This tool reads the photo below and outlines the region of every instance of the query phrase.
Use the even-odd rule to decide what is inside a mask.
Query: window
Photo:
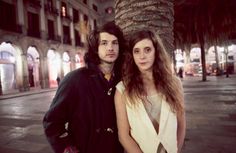
[[[75,9],[73,9],[73,21],[74,23],[79,22],[79,11]]]
[[[66,44],[71,44],[70,33],[70,28],[67,26],[63,26],[63,42]]]
[[[15,57],[13,56],[14,55],[6,51],[1,51],[0,54],[0,59],[9,61],[10,63],[14,63],[15,61]]]
[[[230,60],[234,60],[234,56],[228,56],[229,61]]]
[[[80,46],[81,44],[81,40],[79,32],[80,31],[74,30],[75,36],[75,44],[76,46]]]
[[[47,3],[50,9],[54,8],[53,7],[53,1],[52,0],[48,0]]]
[[[66,17],[67,15],[66,3],[62,2],[61,5],[61,16]]]
[[[88,17],[85,13],[84,16],[84,21],[88,22],[86,21],[88,21]]]
[[[10,4],[0,1],[0,17],[1,19],[0,24],[0,28],[7,30],[15,31],[16,29],[16,9],[14,5]]]
[[[55,36],[54,29],[54,22],[52,20],[48,20],[48,39],[50,40],[54,40],[55,38],[55,37],[54,34]]]
[[[39,22],[39,15],[34,13],[28,12],[28,35],[31,36],[39,38],[40,37]]]
[[[86,4],[87,4],[87,0],[83,0],[83,3]]]
[[[115,10],[111,7],[109,7],[105,9],[105,13],[110,14],[112,14],[114,11]]]
[[[93,9],[97,12],[98,9],[96,5],[94,3],[93,5]]]

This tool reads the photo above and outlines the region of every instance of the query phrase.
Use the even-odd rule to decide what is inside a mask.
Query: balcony
[[[59,12],[57,8],[50,6],[52,5],[46,4],[44,6],[45,13],[46,12],[53,15],[58,16],[59,14]]]
[[[62,20],[69,22],[72,22],[73,20],[73,18],[72,17],[68,15],[64,16],[61,15]]]
[[[28,29],[27,31],[27,35],[32,37],[39,38],[40,38],[40,32],[35,30],[36,29]]]
[[[63,38],[63,43],[66,44],[71,45],[71,40],[68,35],[65,35]]]
[[[34,8],[39,9],[41,8],[41,1],[39,0],[26,0],[26,1],[29,5],[30,6]]]

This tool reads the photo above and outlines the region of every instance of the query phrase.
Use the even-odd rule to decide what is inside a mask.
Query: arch
[[[80,51],[76,53],[75,56],[75,66],[76,70],[78,68],[84,67],[85,66],[84,55],[84,51]]]
[[[62,62],[63,70],[63,74],[64,76],[71,71],[71,60],[68,52],[67,51],[63,53],[62,59],[63,63]]]
[[[29,46],[29,48],[27,50],[27,60],[28,68],[29,76],[28,74],[29,79],[29,83],[30,87],[38,87],[40,86],[39,77],[39,70],[40,60],[39,62],[40,57],[37,49],[35,46]]]
[[[17,48],[18,47],[14,45],[9,42],[2,42],[0,45],[0,80],[2,87],[2,92],[5,93],[13,92],[14,90],[18,89],[19,85],[19,77],[15,77],[17,76],[21,74],[22,74],[21,68],[22,64],[21,56],[21,50]]]
[[[56,50],[49,49],[47,53],[48,64],[48,68],[49,82],[49,87],[55,87],[57,86],[57,82],[56,80],[59,75],[60,77],[61,71],[61,58],[60,54],[55,51]]]

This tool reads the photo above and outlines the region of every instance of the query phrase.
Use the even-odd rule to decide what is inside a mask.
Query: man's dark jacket
[[[44,127],[47,138],[53,149],[57,153],[62,153],[67,146],[75,146],[79,151],[79,153],[119,153],[123,152],[118,141],[116,122],[114,103],[114,99],[115,85],[118,83],[119,79],[118,75],[114,75],[113,79],[108,82],[103,76],[100,70],[95,65],[90,65],[87,67],[75,70],[69,73],[61,82],[51,105],[43,120]],[[65,125],[67,122],[67,128]]]

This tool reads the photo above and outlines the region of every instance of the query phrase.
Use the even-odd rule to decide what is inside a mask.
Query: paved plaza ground
[[[222,76],[218,77],[212,76],[208,76],[206,82],[202,82],[200,77],[187,77],[182,80],[184,89],[186,110],[187,127],[185,145],[182,153],[236,153],[236,75],[232,75],[228,78]],[[47,110],[55,93],[55,89],[50,90],[36,90],[28,92],[11,94],[0,96],[0,153],[53,153],[47,142],[43,132],[42,123],[42,117]]]

